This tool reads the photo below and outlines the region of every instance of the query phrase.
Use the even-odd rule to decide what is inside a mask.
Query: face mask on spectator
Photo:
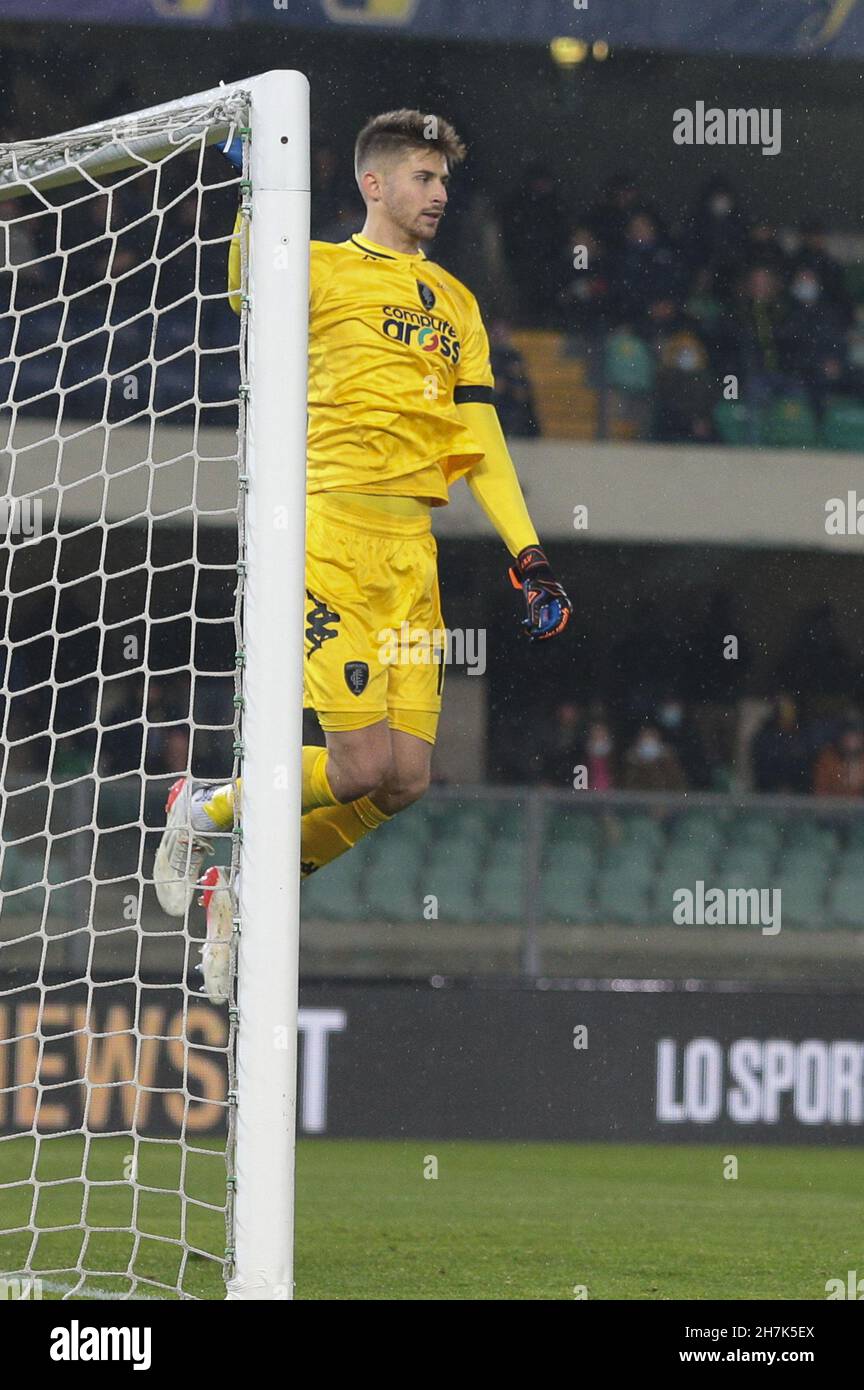
[[[669,704],[663,706],[659,711],[659,717],[661,722],[665,728],[676,728],[680,726],[682,721],[682,710],[680,705],[674,704]]]
[[[640,759],[647,761],[652,761],[657,759],[662,753],[662,744],[658,738],[651,736],[640,742],[637,746],[637,753]]]
[[[802,303],[814,303],[820,298],[820,288],[818,282],[812,279],[806,278],[804,279],[796,280],[791,287],[791,294]]]
[[[698,369],[700,365],[700,356],[694,348],[690,347],[686,347],[679,350],[676,356],[676,364],[679,370],[690,372]]]

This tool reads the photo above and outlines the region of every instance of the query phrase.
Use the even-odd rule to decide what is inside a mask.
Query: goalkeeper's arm
[[[512,582],[523,591],[527,609],[524,625],[531,638],[540,640],[557,635],[567,626],[572,607],[561,585],[554,579],[529,514],[494,404],[477,400],[457,402],[456,410],[484,453],[484,457],[466,477],[473,495],[516,560],[510,572]]]
[[[483,452],[485,457],[467,474],[468,487],[514,558],[525,547],[538,545],[538,537],[530,517],[494,404],[490,402],[471,401],[456,404],[457,412]]]

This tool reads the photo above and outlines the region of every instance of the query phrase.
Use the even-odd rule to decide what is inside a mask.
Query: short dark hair
[[[361,175],[376,157],[398,155],[410,149],[436,149],[446,156],[449,169],[462,162],[466,154],[466,148],[452,125],[442,117],[412,109],[404,108],[380,114],[370,119],[358,134],[355,146],[355,175],[359,184]]]

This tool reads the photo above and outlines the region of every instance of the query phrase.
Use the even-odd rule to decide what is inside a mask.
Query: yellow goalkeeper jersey
[[[356,234],[341,244],[312,241],[310,250],[308,492],[344,491],[419,498],[440,505],[448,501],[448,486],[478,463],[485,454],[455,408],[460,402],[494,400],[488,338],[475,297],[457,278],[419,252],[399,253]],[[239,308],[239,217],[229,259],[229,287],[233,307]]]

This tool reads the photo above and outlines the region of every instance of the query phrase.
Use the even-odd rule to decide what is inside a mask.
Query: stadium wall
[[[535,523],[545,539],[727,545],[809,549],[860,554],[864,545],[864,516],[861,533],[833,535],[826,526],[828,501],[838,498],[847,507],[850,493],[864,500],[860,455],[853,453],[735,448],[701,445],[664,445],[512,440],[510,445]],[[188,511],[195,469],[197,507],[208,511],[207,525],[234,526],[236,499],[236,438],[230,430],[193,430],[158,421],[149,460],[147,426],[112,426],[107,466],[106,518],[110,521],[138,513],[152,480],[151,505],[156,515],[181,518]],[[94,458],[102,455],[102,426],[81,423],[80,432],[64,440],[58,478],[67,488],[63,504],[64,522],[92,521],[100,512],[105,477],[89,478]],[[33,447],[27,458],[29,491],[43,488],[45,520],[54,515],[51,501],[54,466],[60,452],[57,440],[44,441],[44,422],[21,420],[16,423],[15,448]],[[459,484],[451,492],[451,505],[436,513],[435,533],[446,540],[490,535],[489,527],[465,485]],[[8,486],[9,455],[0,453],[0,480]],[[578,506],[587,509],[586,525],[573,514]]]

